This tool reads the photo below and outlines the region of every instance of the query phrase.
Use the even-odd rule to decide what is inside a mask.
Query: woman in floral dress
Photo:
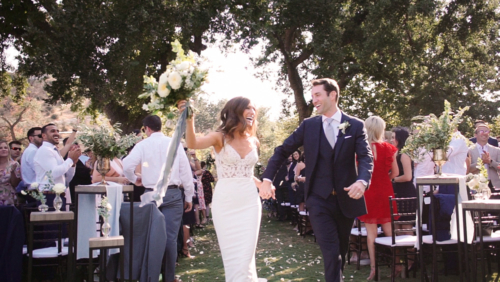
[[[14,187],[17,186],[21,179],[20,167],[19,163],[11,159],[10,151],[7,142],[2,140],[0,143],[0,205],[14,205],[16,201],[16,195]]]

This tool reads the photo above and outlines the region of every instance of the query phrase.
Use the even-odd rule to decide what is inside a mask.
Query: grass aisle
[[[257,262],[257,271],[260,278],[265,278],[269,281],[302,281],[306,282],[323,281],[323,261],[319,247],[314,241],[314,237],[310,235],[304,237],[298,236],[289,222],[280,222],[275,219],[269,219],[263,214],[256,256]],[[190,249],[191,255],[195,256],[195,259],[181,258],[176,273],[185,282],[225,281],[223,265],[213,224],[209,224],[203,229],[196,229],[194,238],[196,247]],[[370,266],[362,266],[358,272],[354,265],[346,265],[344,276],[346,281],[366,281],[370,271]],[[458,282],[458,275],[439,276],[439,281],[448,282]],[[387,276],[390,272],[389,268],[384,266],[381,270],[381,281],[391,281]],[[412,277],[407,279],[398,278],[397,281],[415,282],[420,280],[418,271],[416,279]],[[492,271],[497,271],[494,263]],[[495,281],[496,274],[490,281]]]

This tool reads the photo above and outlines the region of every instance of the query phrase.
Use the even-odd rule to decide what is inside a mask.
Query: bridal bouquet
[[[126,150],[134,145],[141,138],[132,133],[132,134],[121,136],[122,131],[119,127],[119,122],[110,127],[103,125],[91,128],[86,126],[82,126],[82,133],[78,136],[78,140],[86,147],[90,148],[96,156],[112,159],[115,157],[126,155]]]
[[[165,72],[160,76],[158,83],[154,77],[144,77],[144,91],[138,98],[150,98],[150,102],[143,105],[143,110],[155,113],[160,111],[165,112],[169,112],[171,107],[176,105],[179,100],[187,100],[195,94],[207,79],[208,71],[200,68],[200,58],[194,53],[190,51],[186,55],[180,43],[176,40],[172,45],[172,50],[177,54],[176,59],[170,62]]]

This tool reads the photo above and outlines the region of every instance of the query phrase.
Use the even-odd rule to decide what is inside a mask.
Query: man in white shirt
[[[36,152],[34,159],[34,168],[36,175],[36,180],[39,184],[39,189],[42,190],[48,182],[48,180],[45,176],[49,170],[55,184],[61,183],[66,185],[66,178],[69,182],[73,178],[75,171],[75,165],[81,153],[80,148],[76,147],[72,148],[68,153],[68,157],[65,161],[60,154],[56,146],[59,144],[59,130],[55,124],[47,124],[41,129],[43,142]],[[47,196],[47,204],[50,206],[51,199]],[[49,191],[45,191],[44,194],[54,194]],[[67,193],[66,198],[69,199],[69,193]],[[65,203],[63,205],[63,209],[64,211]],[[68,188],[65,192],[69,192]]]
[[[22,179],[24,187],[30,187],[31,183],[36,182],[36,175],[34,167],[34,157],[38,149],[42,144],[43,141],[41,132],[42,128],[40,127],[34,127],[29,129],[27,135],[29,142],[29,146],[25,150],[21,158],[21,167]]]
[[[166,225],[167,241],[165,253],[165,261],[163,277],[163,281],[169,282],[176,281],[175,276],[175,265],[177,254],[177,238],[181,223],[183,211],[190,211],[192,207],[192,199],[194,192],[194,188],[191,167],[186,155],[183,150],[183,146],[179,146],[176,157],[173,164],[167,190],[159,209],[164,214]],[[136,144],[129,155],[123,161],[124,176],[131,182],[139,186],[144,186],[147,192],[152,191],[155,187],[162,173],[162,169],[166,161],[166,156],[168,147],[172,139],[164,135],[161,131],[161,121],[159,117],[155,115],[149,115],[143,121],[143,127],[148,138]],[[135,175],[135,168],[140,164],[142,176]],[[182,194],[178,187],[183,185],[185,196],[185,203],[182,202]]]
[[[488,172],[488,178],[490,181],[490,187],[500,187],[500,179],[498,173],[498,168],[500,161],[500,149],[487,143],[488,142],[490,131],[489,126],[485,123],[481,124],[476,124],[475,135],[477,143],[469,148],[469,153],[471,157],[471,161],[470,172],[474,174],[478,174],[479,170],[477,167],[477,162],[478,158],[481,158]]]

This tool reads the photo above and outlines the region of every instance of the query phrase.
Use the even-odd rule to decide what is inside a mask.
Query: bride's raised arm
[[[194,117],[194,112],[192,117],[186,120],[186,144],[188,148],[193,149],[204,149],[213,146],[218,153],[223,146],[223,137],[222,133],[218,132],[211,132],[205,136],[200,137],[200,136],[197,137],[195,132]],[[181,114],[185,109],[186,101],[184,100],[178,103],[178,107]]]

